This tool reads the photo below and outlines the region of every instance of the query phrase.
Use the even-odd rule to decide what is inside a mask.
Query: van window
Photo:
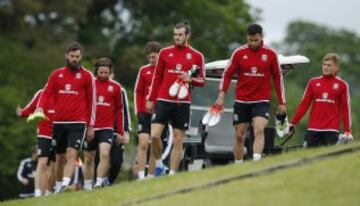
[[[211,78],[207,78],[205,87],[194,87],[193,91],[192,92],[192,104],[193,106],[197,106],[206,107],[207,109],[211,107],[211,106],[216,100],[218,96],[218,89],[220,81],[220,79]],[[231,109],[233,108],[234,100],[234,90],[236,83],[234,80],[231,84],[225,97],[225,108],[229,108]]]

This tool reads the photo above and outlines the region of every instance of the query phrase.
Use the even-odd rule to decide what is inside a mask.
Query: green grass
[[[197,190],[183,194],[173,195],[162,199],[150,201],[143,205],[290,205],[294,206],[301,205],[359,205],[360,199],[359,193],[360,189],[360,152],[356,152],[313,162],[308,164],[256,177],[231,182],[213,187]],[[280,164],[314,156],[349,147],[360,146],[359,142],[349,145],[315,149],[300,150],[266,158],[259,162],[247,162],[242,165],[233,165],[217,167],[197,172],[183,173],[170,177],[164,177],[146,181],[125,182],[113,187],[97,191],[85,192],[77,192],[42,198],[4,202],[0,205],[18,206],[23,205],[29,206],[34,205],[67,205],[86,206],[96,205],[103,206],[119,205],[139,199],[184,188],[201,184],[219,179],[247,173]]]

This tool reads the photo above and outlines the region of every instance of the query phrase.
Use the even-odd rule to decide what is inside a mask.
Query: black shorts
[[[337,143],[338,139],[339,133],[334,131],[317,131],[307,130],[305,136],[306,147],[316,147],[329,145],[333,145]]]
[[[100,130],[95,130],[94,135],[94,140],[93,138],[90,142],[85,139],[83,143],[83,146],[84,150],[89,151],[93,151],[97,149],[98,145],[102,142],[108,143],[111,145],[113,144],[114,140],[114,133],[112,129],[102,129]]]
[[[139,134],[143,133],[150,134],[151,128],[151,122],[152,114],[143,112],[141,112],[137,114],[138,122],[137,133]]]
[[[174,128],[175,128],[183,130],[187,130],[189,126],[190,110],[190,104],[184,103],[175,103],[163,101],[157,101],[155,108],[155,116],[152,122],[153,123],[159,123],[167,126],[170,120]]]
[[[37,138],[38,151],[37,153],[38,157],[46,157],[50,158],[52,143],[52,139],[51,139],[40,137]]]
[[[53,136],[56,141],[56,153],[59,154],[63,154],[65,153],[67,148],[73,148],[77,150],[80,150],[82,142],[83,141],[85,137],[86,127],[85,123],[54,123],[53,126],[53,132],[54,136]]]
[[[270,105],[268,102],[252,103],[248,103],[248,104],[236,102],[234,104],[233,124],[234,125],[236,125],[242,123],[251,123],[253,118],[256,117],[264,117],[265,119],[269,119],[269,113]]]

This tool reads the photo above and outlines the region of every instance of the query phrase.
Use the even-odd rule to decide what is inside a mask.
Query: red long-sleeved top
[[[149,91],[151,84],[153,76],[155,66],[151,66],[150,64],[143,66],[139,69],[136,81],[134,88],[134,106],[135,114],[142,112],[147,112],[146,109],[146,98],[149,93]]]
[[[109,80],[103,82],[98,79],[95,80],[96,86],[96,96],[97,94],[96,103],[96,119],[94,127],[94,130],[109,129],[114,129],[114,123],[116,118],[117,133],[122,134],[124,129],[123,124],[123,105],[122,98],[121,85],[115,81]]]
[[[162,49],[159,54],[159,58],[155,68],[155,70],[149,94],[147,99],[154,102],[157,100],[180,103],[191,103],[191,95],[190,90],[188,96],[184,99],[180,100],[175,97],[171,97],[169,94],[169,89],[174,82],[176,81],[177,77],[189,71],[192,67],[192,65],[197,65],[200,70],[198,77],[193,77],[191,84],[194,86],[205,86],[205,78],[204,59],[203,54],[189,46],[180,47],[178,46],[169,46],[169,47]]]
[[[295,125],[301,120],[311,104],[311,110],[309,120],[308,130],[317,131],[339,131],[340,122],[341,118],[343,122],[344,132],[351,132],[351,114],[349,88],[347,82],[336,76],[325,76],[325,75],[317,77],[311,79],[308,84],[305,91],[298,109],[290,122]]]
[[[271,95],[271,79],[273,80],[279,104],[286,104],[282,72],[278,60],[277,53],[269,47],[262,45],[259,49],[255,51],[249,48],[248,45],[244,45],[233,52],[228,65],[225,69],[223,75],[222,80],[219,86],[219,90],[226,92],[230,84],[233,75],[237,73],[237,83],[235,91],[235,98],[237,102],[246,103],[269,102]]]
[[[43,108],[47,102],[53,100],[55,108],[54,123],[86,123],[91,126],[94,125],[96,110],[96,99],[95,82],[92,73],[82,67],[78,71],[74,72],[67,67],[65,67],[54,70],[50,76],[46,85],[38,106]]]
[[[55,111],[55,110],[51,108],[51,105],[48,105],[46,110],[44,110],[44,114],[49,118],[47,120],[43,120],[38,123],[37,128],[37,137],[52,139],[52,121],[51,121],[54,115]],[[27,105],[27,106],[22,109],[20,116],[23,117],[27,117],[34,112],[39,102],[39,100],[43,92],[43,88],[42,90],[37,91],[30,102]]]

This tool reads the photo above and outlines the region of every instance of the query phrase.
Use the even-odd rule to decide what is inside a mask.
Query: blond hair
[[[331,61],[335,63],[337,65],[341,64],[340,63],[340,56],[338,54],[334,53],[330,53],[326,54],[323,58],[323,61]]]

